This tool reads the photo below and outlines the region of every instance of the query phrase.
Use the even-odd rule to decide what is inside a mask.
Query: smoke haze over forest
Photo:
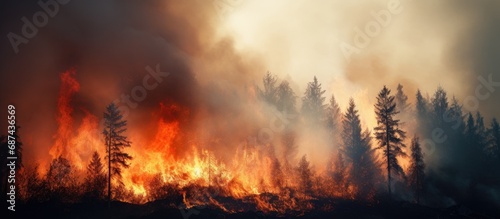
[[[352,97],[358,110],[363,140],[374,152],[375,177],[376,187],[367,197],[376,197],[379,191],[386,189],[383,151],[374,149],[380,144],[375,137],[377,96],[385,85],[394,96],[400,83],[410,106],[398,115],[402,123],[399,127],[407,132],[405,152],[410,156],[412,136],[420,136],[426,166],[428,197],[423,204],[447,207],[461,203],[486,203],[488,209],[500,206],[500,172],[492,166],[476,172],[490,161],[483,157],[467,158],[470,136],[466,136],[470,112],[476,129],[490,130],[493,118],[500,119],[500,28],[500,1],[434,0],[320,1],[189,0],[185,1],[162,0],[140,1],[92,0],[40,1],[10,1],[1,2],[0,106],[16,105],[16,121],[21,127],[19,133],[23,143],[24,166],[40,165],[38,170],[42,176],[50,169],[51,160],[63,156],[78,168],[81,180],[94,151],[99,152],[104,161],[106,147],[100,144],[104,112],[110,103],[115,102],[126,118],[133,158],[130,169],[124,173],[125,188],[148,198],[147,183],[159,173],[165,183],[170,183],[171,160],[187,163],[192,158],[202,163],[208,158],[208,173],[211,169],[212,155],[217,161],[220,178],[231,178],[227,185],[241,179],[241,193],[228,191],[234,197],[255,194],[284,192],[282,187],[274,185],[271,178],[252,179],[252,174],[273,176],[275,167],[286,175],[288,166],[306,165],[300,159],[305,156],[318,177],[328,173],[336,154],[343,150],[345,139],[340,139],[341,128],[332,130],[328,127],[330,99],[333,95],[341,111],[340,127]],[[285,80],[294,95],[294,106],[289,108],[269,100],[264,77],[274,77],[276,89]],[[312,109],[305,109],[307,93],[316,77],[321,87],[325,115],[315,115]],[[411,201],[414,196],[403,185],[403,177],[393,186],[399,200]],[[418,115],[418,89],[426,102],[427,116]],[[397,157],[404,171],[409,171],[412,159],[408,157]],[[481,147],[490,148],[490,132],[484,131],[484,141]],[[435,134],[436,129],[441,129],[448,140],[441,141]],[[440,115],[436,106],[440,100],[448,102]],[[37,14],[49,10],[45,21],[36,21]],[[449,116],[458,104],[462,113],[457,117]],[[286,129],[277,129],[276,120],[285,121]],[[229,164],[243,158],[250,159],[233,167]],[[294,136],[291,149],[287,146],[289,134]],[[140,165],[152,160],[157,162],[146,168]],[[249,145],[251,140],[257,140],[255,152]],[[436,96],[441,87],[447,98]],[[1,134],[8,132],[6,126],[0,126]],[[151,174],[142,179],[140,170]],[[253,171],[250,163],[258,163]],[[294,181],[285,176],[283,182]],[[139,203],[151,200],[143,197]],[[202,171],[195,176],[208,174]]]

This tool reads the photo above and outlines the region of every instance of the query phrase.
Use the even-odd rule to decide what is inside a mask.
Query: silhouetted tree
[[[440,86],[439,86],[431,100],[432,110],[432,116],[434,124],[434,127],[440,127],[440,128],[444,127],[444,116],[445,114],[448,110],[449,105],[446,91]]]
[[[26,202],[38,202],[47,201],[48,195],[51,191],[47,188],[47,184],[45,180],[44,181],[38,172],[38,164],[32,167],[26,167],[22,173],[21,182],[21,186],[19,187],[19,191],[22,199]]]
[[[108,205],[110,205],[111,197],[111,185],[112,177],[117,177],[115,178],[121,185],[121,169],[130,167],[128,162],[133,158],[122,150],[127,147],[131,147],[131,143],[124,134],[126,130],[127,121],[123,120],[123,116],[114,103],[112,103],[106,108],[106,112],[104,114],[104,128],[103,132],[105,143],[108,161]]]
[[[63,157],[60,156],[52,160],[48,171],[46,177],[46,181],[48,188],[50,192],[50,199],[55,200],[67,201],[70,200],[76,196],[76,179],[73,174],[73,167],[71,166],[70,161]]]
[[[313,81],[308,83],[304,96],[302,99],[302,112],[310,118],[314,122],[324,121],[323,118],[325,111],[326,106],[324,105],[325,97],[323,96],[326,90],[322,90],[321,85],[318,81],[316,77],[314,77]]]
[[[463,133],[464,127],[464,120],[463,122],[464,117],[462,107],[458,102],[454,95],[453,97],[448,112],[446,113],[444,117],[445,121],[450,123],[451,132],[452,131],[459,134]]]
[[[375,136],[379,143],[378,149],[383,149],[383,156],[385,157],[387,164],[388,188],[389,195],[391,196],[391,173],[393,172],[397,175],[404,177],[404,172],[398,162],[397,157],[400,156],[407,156],[402,149],[405,147],[404,140],[407,134],[399,128],[400,120],[393,118],[399,113],[396,109],[396,105],[394,102],[394,96],[390,96],[390,90],[385,87],[380,92],[377,98],[377,102],[375,106],[375,111],[377,119],[377,127],[375,127]]]
[[[261,98],[265,100],[268,104],[276,105],[277,101],[277,85],[276,87],[277,80],[276,76],[273,75],[269,72],[267,72],[263,79],[263,84],[264,88],[263,90],[259,89],[259,94]]]
[[[327,126],[330,130],[331,136],[333,142],[332,146],[334,146],[340,143],[341,139],[340,139],[342,123],[342,113],[338,104],[333,95],[332,94],[327,110]]]
[[[477,140],[476,144],[480,151],[483,152],[486,147],[487,135],[487,131],[484,123],[484,119],[480,112],[477,112],[476,115],[476,130]]]
[[[422,95],[420,90],[418,90],[416,96],[416,106],[415,104],[418,119],[420,120],[422,119],[426,119],[428,115],[428,107],[429,103],[428,102]]]
[[[342,134],[343,144],[341,148],[342,153],[344,153],[346,161],[349,165],[350,174],[349,175],[349,182],[355,184],[358,190],[356,194],[357,198],[368,198],[374,192],[374,183],[377,170],[377,165],[375,160],[375,156],[370,144],[371,139],[368,131],[362,132],[358,111],[352,98],[351,98],[347,109],[343,117],[342,128],[343,126]]]
[[[470,147],[476,143],[478,139],[477,133],[477,129],[475,123],[475,121],[471,113],[468,113],[464,131],[464,135],[466,139],[466,144],[469,148]]]
[[[92,155],[91,161],[87,167],[87,175],[85,180],[87,189],[86,194],[92,199],[102,199],[106,185],[106,177],[104,173],[104,167],[101,161],[101,157],[96,150]]]
[[[281,82],[277,89],[277,108],[280,112],[295,113],[296,113],[296,96],[294,92],[287,81],[282,81],[284,82]]]
[[[500,162],[500,126],[496,118],[493,118],[491,122],[491,126],[489,130],[488,131],[488,139],[487,143],[488,147],[487,146],[488,151],[492,156],[497,158]]]
[[[415,194],[417,203],[420,203],[420,198],[423,193],[424,189],[425,175],[425,166],[421,149],[419,141],[419,138],[415,136],[412,140],[411,145],[411,156],[409,172],[408,177],[409,183],[411,188]]]
[[[312,193],[312,173],[310,168],[310,164],[307,160],[306,155],[304,155],[301,159],[300,161],[297,169],[299,178],[299,189],[306,195],[311,195]]]

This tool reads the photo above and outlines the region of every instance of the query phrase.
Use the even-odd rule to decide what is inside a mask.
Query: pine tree
[[[444,116],[445,114],[448,110],[449,105],[446,91],[445,91],[440,85],[434,94],[434,95],[431,101],[432,109],[433,110],[432,115],[435,127],[444,127]]]
[[[406,136],[405,132],[399,128],[400,121],[394,118],[399,113],[396,109],[396,105],[394,102],[394,96],[390,96],[390,90],[385,87],[380,92],[377,98],[377,102],[375,106],[375,111],[377,119],[377,127],[375,127],[375,136],[379,143],[378,149],[383,149],[383,154],[387,162],[388,190],[390,196],[392,197],[391,186],[391,174],[394,173],[397,175],[404,177],[404,172],[397,159],[398,156],[406,156],[402,148],[406,147],[404,140]]]
[[[473,117],[471,113],[468,113],[466,124],[465,123],[464,135],[466,139],[467,148],[473,145],[477,142],[477,131],[474,118]]]
[[[342,113],[338,104],[334,96],[335,95],[331,95],[330,103],[327,109],[327,127],[330,128],[332,134],[332,138],[335,142],[333,143],[339,143],[336,141],[339,141],[342,119]]]
[[[298,166],[297,170],[299,178],[299,187],[302,192],[306,195],[311,195],[312,193],[312,186],[313,188],[312,182],[312,178],[313,178],[311,169],[309,161],[307,161],[307,158],[305,154],[301,159]]]
[[[61,201],[71,200],[76,194],[76,179],[73,174],[73,168],[70,163],[71,162],[64,157],[60,156],[52,160],[48,171],[46,175],[46,181],[49,192],[49,199],[56,200],[63,200]]]
[[[122,150],[125,148],[131,146],[131,143],[124,134],[127,130],[126,127],[127,123],[114,103],[112,103],[106,108],[106,112],[104,114],[105,126],[103,132],[105,143],[108,161],[108,206],[110,206],[111,198],[111,182],[114,177],[121,185],[121,169],[130,167],[128,162],[133,158]]]
[[[104,191],[106,184],[106,177],[104,173],[104,167],[101,161],[101,158],[97,151],[95,151],[92,156],[91,160],[88,166],[87,167],[87,175],[85,180],[87,188],[87,194],[93,199],[99,199],[104,195]]]
[[[404,93],[403,88],[404,87],[400,84],[398,84],[397,91],[396,96],[395,94],[396,108],[397,106],[396,110],[402,113],[407,112],[407,111],[410,107],[410,105],[408,103],[408,96]]]
[[[453,96],[451,105],[449,109],[448,114],[444,117],[453,123],[450,124],[452,129],[460,134],[463,133],[464,126],[462,106],[459,104],[457,99]]]
[[[367,131],[362,132],[358,111],[356,110],[356,106],[353,99],[351,97],[349,104],[349,106],[344,115],[342,123],[343,128],[342,133],[343,144],[341,150],[347,163],[349,163],[349,171],[350,169],[349,179],[350,183],[354,183],[358,189],[356,196],[359,198],[367,198],[373,193],[375,176],[378,168],[375,159],[374,152],[371,148],[370,139],[370,133]]]
[[[296,96],[294,92],[287,81],[284,81],[278,86],[277,91],[277,108],[280,112],[295,113],[296,111]]]
[[[321,85],[318,81],[316,77],[314,77],[313,82],[309,82],[304,95],[302,99],[302,112],[311,118],[313,122],[318,122],[323,121],[323,117],[325,113],[326,106],[324,105],[325,97],[323,96],[326,90],[322,90]]]
[[[277,86],[276,88],[277,79],[275,75],[273,75],[269,72],[267,72],[263,79],[263,83],[264,89],[262,90],[259,89],[259,93],[261,97],[262,98],[268,103],[274,105],[276,105],[277,99]]]
[[[480,151],[482,151],[486,148],[487,136],[487,131],[485,127],[484,120],[484,119],[480,112],[477,112],[476,115],[476,130],[477,140],[476,144]]]
[[[420,90],[418,90],[416,96],[416,109],[417,115],[419,120],[424,119],[427,117],[428,113],[428,107],[429,103],[428,102],[422,95]]]
[[[489,130],[488,131],[488,142],[487,140],[488,149],[489,153],[494,157],[496,157],[500,162],[500,126],[498,122],[494,117],[491,122],[491,126]]]
[[[422,153],[421,148],[419,141],[419,138],[415,136],[412,140],[411,145],[411,157],[408,178],[410,186],[415,194],[417,203],[420,203],[420,198],[423,193],[424,189],[425,175],[425,166]]]

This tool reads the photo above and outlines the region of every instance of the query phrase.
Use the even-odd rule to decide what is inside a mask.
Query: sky
[[[394,91],[398,83],[403,84],[410,100],[414,100],[417,89],[421,89],[424,94],[432,95],[439,85],[449,92],[450,99],[453,95],[463,99],[469,96],[475,96],[475,89],[481,82],[476,78],[481,75],[486,78],[493,73],[492,81],[500,81],[497,66],[490,55],[498,55],[499,49],[498,31],[494,21],[499,21],[499,3],[492,1],[418,1],[404,0],[350,1],[320,1],[314,2],[302,0],[292,1],[279,0],[275,1],[248,1],[240,0],[231,7],[230,13],[224,14],[221,32],[233,36],[238,50],[263,58],[267,70],[281,78],[290,80],[301,91],[297,94],[302,95],[306,85],[315,75],[322,83],[328,97],[333,93],[344,110],[350,97],[354,97],[361,105],[362,111],[368,111],[374,103],[376,94],[385,84]],[[489,100],[480,101],[479,108],[489,116],[500,116],[496,107],[500,94],[493,91]],[[471,101],[469,109],[474,112],[475,107]],[[368,112],[361,112],[368,117],[374,117]],[[373,126],[374,120],[368,120],[368,125]]]

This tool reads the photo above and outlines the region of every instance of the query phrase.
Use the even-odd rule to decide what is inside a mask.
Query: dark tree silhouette
[[[284,82],[281,82],[277,89],[277,108],[280,112],[295,113],[296,113],[296,96],[293,90],[287,81],[282,81]]]
[[[87,175],[85,180],[87,188],[86,192],[90,199],[102,199],[106,185],[106,177],[104,173],[104,166],[102,163],[101,158],[97,151],[95,151],[92,156],[91,160],[87,168]]]
[[[477,112],[476,115],[476,128],[477,140],[476,144],[480,151],[483,151],[486,147],[487,135],[487,131],[484,123],[484,119],[480,112]]]
[[[476,140],[477,136],[476,133],[477,133],[474,119],[471,113],[468,113],[467,120],[466,118],[466,123],[464,133],[465,136],[468,141],[467,143],[470,144],[474,144]]]
[[[66,201],[73,200],[78,195],[76,178],[73,171],[73,166],[69,163],[71,162],[64,157],[60,156],[52,160],[48,171],[46,177],[46,184],[50,192],[49,199],[54,200]]]
[[[444,122],[445,124],[444,117],[445,114],[448,110],[449,104],[446,91],[440,86],[439,86],[434,94],[434,95],[431,100],[432,110],[432,116],[435,128],[436,127],[444,127]]]
[[[408,176],[409,184],[415,195],[417,203],[420,203],[420,199],[422,194],[424,190],[425,174],[424,169],[425,171],[425,166],[423,158],[423,154],[420,147],[419,138],[415,136],[412,140],[411,145],[411,156],[409,172]]]
[[[342,118],[342,113],[338,104],[334,96],[335,95],[331,95],[330,103],[327,109],[327,127],[330,129],[332,141],[333,141],[333,145],[332,146],[338,145],[341,141],[340,137]]]
[[[341,148],[347,163],[349,163],[349,171],[350,169],[349,179],[350,183],[354,183],[358,190],[356,194],[357,198],[367,198],[374,192],[374,183],[377,170],[377,166],[374,155],[374,150],[371,149],[370,142],[370,133],[367,131],[362,132],[358,111],[357,110],[353,99],[351,97],[349,104],[349,106],[344,115],[342,125],[343,128],[342,133],[343,144]]]
[[[490,154],[494,157],[496,157],[500,162],[500,126],[496,118],[493,118],[491,122],[491,126],[489,130],[488,131],[488,136],[487,145],[488,145],[487,149]]]
[[[277,101],[277,87],[276,82],[277,84],[277,79],[275,75],[273,75],[269,72],[267,72],[263,79],[263,84],[264,88],[263,90],[259,89],[259,93],[260,97],[268,103],[274,105],[276,105]]]
[[[126,127],[127,123],[114,103],[112,103],[106,108],[106,112],[104,114],[104,128],[103,132],[105,143],[108,161],[108,206],[110,205],[111,199],[111,185],[112,177],[117,177],[115,178],[121,185],[121,169],[130,167],[128,162],[133,158],[122,150],[127,147],[131,147],[131,143],[124,134],[127,130]]]
[[[302,99],[302,113],[308,116],[313,122],[317,122],[322,121],[324,115],[326,106],[324,105],[325,97],[323,96],[326,90],[322,90],[321,85],[318,81],[316,77],[314,77],[313,81],[308,83],[304,96]]]
[[[20,182],[21,185],[19,189],[20,197],[26,202],[39,202],[46,201],[49,193],[51,193],[47,187],[47,183],[39,174],[38,167],[38,163],[34,166],[29,166],[25,167],[21,175]]]
[[[60,188],[67,187],[71,184],[72,177],[70,177],[70,175],[72,171],[72,167],[70,164],[69,160],[66,159],[60,156],[56,158],[51,162],[49,170],[46,177],[51,191],[54,191]]]
[[[384,86],[377,98],[377,102],[375,106],[375,111],[377,119],[377,127],[375,127],[375,136],[379,143],[378,149],[383,149],[383,155],[385,158],[387,163],[388,191],[390,196],[392,195],[391,188],[391,172],[404,177],[404,172],[397,159],[398,156],[406,156],[402,148],[406,147],[404,140],[406,136],[405,132],[399,128],[400,121],[394,118],[399,113],[396,109],[396,105],[394,102],[394,96],[389,95],[391,91]]]
[[[306,195],[311,195],[312,193],[312,186],[313,188],[312,182],[312,178],[313,178],[311,169],[310,168],[310,164],[307,160],[307,158],[305,154],[301,159],[298,166],[297,170],[299,178],[299,185],[300,191],[301,191]]]
[[[428,112],[428,107],[429,103],[428,102],[422,95],[420,90],[418,90],[416,96],[416,108],[417,116],[419,120],[427,118]]]

